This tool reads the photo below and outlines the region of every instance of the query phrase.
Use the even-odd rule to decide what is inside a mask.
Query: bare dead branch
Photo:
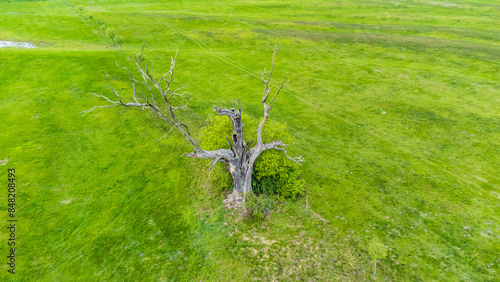
[[[134,94],[133,97],[134,101],[138,103],[137,97],[136,99],[137,93],[136,88],[135,81],[132,76],[129,70],[127,69],[129,68],[124,67],[120,67],[117,61],[116,64],[119,68],[126,70],[128,74],[131,81],[131,83],[133,87]]]
[[[118,101],[113,101],[109,99],[105,96],[103,95],[99,95],[95,93],[91,93],[93,92],[89,93],[92,94],[98,97],[103,98],[112,103],[117,104],[122,104]]]
[[[269,83],[271,79],[274,67],[275,56],[278,50],[276,45],[275,47],[272,59],[271,68],[269,72],[266,71],[266,67],[262,73],[262,82],[265,86],[264,92],[264,96],[262,99],[262,103],[265,103],[268,97],[271,90],[269,86]],[[268,72],[269,74],[269,75],[267,79],[265,79],[265,76]]]
[[[176,89],[172,92],[168,98],[169,99],[173,97],[175,95],[180,96],[184,96],[181,94],[177,93],[177,91],[181,90],[190,84],[188,83]]]
[[[251,141],[247,143],[245,150],[246,151],[248,151],[250,149],[251,145],[253,142],[253,140],[251,140]]]
[[[150,86],[148,82],[149,79],[146,73],[143,73],[145,72],[141,70],[142,76],[144,80],[144,83],[147,87],[150,92],[151,96],[152,99],[156,107],[158,107],[158,106],[154,98],[154,94],[153,91]]]
[[[209,179],[210,177],[211,172],[215,166],[219,161],[219,159],[220,161],[222,157],[223,156],[219,155],[217,157],[212,160],[212,161],[208,164],[212,166],[209,169]]]
[[[172,107],[172,108],[174,111],[178,109],[182,109],[188,106],[188,105],[192,99],[191,99],[187,102],[186,103],[186,104],[182,106],[176,107]]]
[[[274,148],[282,151],[283,151],[286,157],[291,160],[300,165],[301,165],[301,161],[302,163],[305,159],[301,156],[293,158],[289,156],[285,148],[281,148],[277,147],[279,148]]]
[[[165,77],[170,74],[170,77],[168,81],[166,81],[167,85],[167,92],[170,91],[170,85],[173,80],[174,69],[175,67],[175,63],[178,53],[178,48],[174,57],[171,57],[171,66],[169,72],[165,73],[159,80],[158,83],[159,85],[164,78]]]
[[[280,87],[277,92],[273,98],[271,102],[269,102],[269,106],[270,105],[274,102],[276,98],[279,94],[280,92],[288,83],[287,78],[288,80],[288,73],[286,73],[285,79],[283,81]]]
[[[83,115],[87,114],[87,113],[92,111],[97,108],[105,108],[110,107],[121,106],[118,104],[114,104],[116,105],[99,106],[94,106],[92,109],[88,110],[86,110],[79,113],[82,113]]]
[[[146,84],[144,82],[134,79],[133,80],[133,81],[141,84]]]
[[[122,102],[120,96],[112,86],[111,88],[111,85],[109,83],[109,79],[107,74],[105,71],[106,82],[108,87],[115,93],[118,98],[118,100],[121,104]]]
[[[137,57],[138,56],[134,54],[135,56],[135,61],[138,62],[140,63],[138,64],[142,64],[143,50],[144,52],[145,44],[145,39],[143,42],[143,46],[142,46],[140,55]]]
[[[237,117],[236,116],[236,112],[234,110],[220,107],[213,105],[213,109],[219,114],[217,115],[225,115],[231,118]]]
[[[171,132],[174,127],[171,127],[169,131],[160,138],[154,141],[157,142],[164,138]]]
[[[263,144],[262,149],[262,151],[270,149],[275,149],[280,150],[284,152],[286,157],[291,160],[297,163],[297,164],[301,164],[302,160],[303,161],[305,160],[301,156],[294,158],[290,157],[287,152],[285,148],[282,147],[287,147],[288,145],[279,140],[275,140],[275,141],[269,143]]]
[[[264,91],[264,96],[262,99],[262,103],[264,110],[264,114],[263,118],[259,124],[257,131],[257,146],[262,146],[262,130],[269,117],[272,108],[272,104],[281,91],[288,83],[288,72],[280,87],[274,96],[272,100],[268,103],[266,103],[269,97],[271,90],[269,85],[274,67],[275,56],[278,50],[275,45],[271,67],[268,78],[265,80],[266,69],[262,74],[262,81],[265,86]]]
[[[188,135],[190,135],[189,129],[188,129],[187,125],[183,123],[179,123],[178,125],[182,127],[187,131]]]

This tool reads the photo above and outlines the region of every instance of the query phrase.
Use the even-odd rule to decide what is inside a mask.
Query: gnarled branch
[[[304,160],[302,156],[297,157],[293,158],[289,156],[285,148],[282,147],[287,147],[288,145],[279,140],[275,140],[275,141],[263,145],[263,151],[269,149],[275,149],[283,151],[286,157],[291,160],[300,165]]]
[[[275,56],[278,50],[275,45],[271,67],[268,78],[266,80],[264,76],[268,73],[265,69],[262,73],[262,83],[265,85],[264,90],[264,95],[262,99],[262,103],[264,110],[264,114],[263,118],[259,124],[257,131],[257,142],[256,146],[260,146],[263,144],[262,139],[262,130],[269,117],[272,108],[272,104],[281,91],[288,83],[288,72],[280,87],[276,93],[271,101],[268,104],[267,101],[271,92],[269,85],[272,75],[274,67]]]
[[[174,95],[180,95],[177,91],[185,87],[185,85],[171,92],[171,86],[173,79],[176,56],[171,58],[171,63],[170,70],[158,79],[154,78],[153,72],[149,67],[149,60],[144,65],[143,56],[144,44],[139,55],[135,54],[133,57],[136,68],[142,78],[142,81],[134,79],[128,68],[122,67],[117,63],[116,64],[119,68],[125,70],[128,75],[133,88],[133,94],[132,98],[134,102],[124,102],[121,96],[110,84],[108,74],[105,72],[106,82],[107,85],[117,97],[117,100],[113,100],[103,95],[99,95],[92,93],[98,97],[103,98],[114,105],[96,106],[89,110],[82,111],[82,114],[86,114],[98,108],[121,106],[126,107],[139,107],[143,109],[147,109],[157,114],[160,118],[179,130],[183,135],[192,145],[196,154],[201,154],[206,158],[211,154],[203,154],[204,151],[191,136],[187,125],[179,120],[175,113],[176,110],[186,108],[190,101],[183,105],[179,106],[173,106],[171,100]],[[150,95],[146,96],[138,97],[137,92],[137,87],[136,83],[140,83],[146,87]],[[156,95],[160,95],[164,101],[164,105],[160,107],[157,102]],[[167,85],[163,86],[162,82]],[[215,156],[210,157],[215,159]]]

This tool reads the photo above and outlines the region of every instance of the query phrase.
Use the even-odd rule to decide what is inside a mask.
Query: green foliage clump
[[[252,189],[255,194],[275,194],[282,199],[287,198],[294,198],[298,195],[303,194],[305,187],[305,181],[299,178],[299,174],[298,165],[287,158],[282,151],[276,150],[268,150],[263,152],[255,162],[252,177]],[[228,147],[226,137],[231,136],[233,131],[230,119],[224,116],[215,116],[210,119],[209,125],[203,128],[201,132],[202,147],[208,150],[214,150]],[[286,131],[286,126],[280,123],[268,120],[262,131],[263,142],[270,142],[274,140],[280,140],[289,145],[293,145],[293,139],[290,134]],[[233,183],[231,175],[226,170],[225,165],[219,164],[221,169],[214,169],[211,174],[212,184],[215,191],[228,190],[233,190]],[[244,130],[245,141],[256,140],[256,125],[258,124],[247,115],[242,115],[242,121],[245,125]]]
[[[254,193],[261,194],[275,194],[279,191],[280,184],[279,180],[275,178],[269,178],[265,177],[261,179],[260,180],[256,179],[255,175],[252,175],[252,189]]]
[[[120,53],[121,51],[121,45],[124,41],[124,37],[120,35],[116,35],[114,38],[114,42],[116,42],[120,47]]]
[[[385,258],[387,255],[387,248],[377,239],[379,238],[375,238],[370,241],[368,248],[368,252],[370,256],[374,261],[374,277],[376,274],[376,270],[377,260]]]
[[[303,195],[305,188],[305,181],[299,178],[299,172],[298,167],[299,165],[288,159],[282,151],[278,150],[265,150],[254,164],[254,172],[252,175],[252,188],[256,194],[265,193],[276,194],[281,198],[294,198],[299,195]],[[268,120],[266,126],[264,126],[262,134],[264,143],[271,142],[274,140],[280,140],[291,146],[294,142],[292,137],[286,130],[286,125]]]
[[[76,8],[79,13],[83,13],[84,9],[85,8],[81,5],[77,5],[77,7]]]
[[[385,258],[387,254],[387,248],[377,239],[379,238],[375,238],[371,240],[368,247],[368,252],[371,258],[375,260],[376,260]]]
[[[253,193],[248,193],[246,199],[244,206],[247,211],[247,215],[252,218],[258,220],[264,220],[271,212],[274,206],[273,199],[267,195],[263,194],[258,196]]]
[[[107,37],[111,39],[113,43],[113,46],[115,46],[115,39],[114,39],[116,35],[116,30],[113,28],[107,28],[105,32],[106,37]]]

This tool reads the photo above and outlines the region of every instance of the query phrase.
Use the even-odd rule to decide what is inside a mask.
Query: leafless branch
[[[294,158],[288,156],[286,149],[282,147],[287,147],[288,145],[279,140],[276,140],[270,143],[263,144],[262,149],[262,151],[270,149],[275,149],[280,150],[284,152],[286,157],[291,160],[299,164],[304,160],[301,156]]]
[[[192,99],[191,99],[187,102],[186,103],[186,104],[182,106],[176,107],[172,107],[173,110],[182,109],[188,106],[188,105]]]
[[[112,86],[111,88],[111,85],[109,83],[109,79],[107,73],[105,72],[106,81],[108,88],[109,88],[115,93],[117,97],[119,102],[122,103],[120,96]]]
[[[142,78],[143,76],[144,83],[147,87],[151,95],[151,97],[156,107],[158,107],[158,106],[154,98],[154,94],[153,91],[150,86],[148,82],[149,78],[148,79],[148,74],[147,74],[143,71],[141,69]]]
[[[285,79],[283,81],[280,87],[270,103],[268,104],[270,105],[274,102],[276,98],[279,94],[282,89],[287,85],[289,81],[287,80],[288,78],[288,73],[286,73]]]
[[[79,113],[82,113],[84,115],[92,111],[97,108],[104,108],[111,107],[120,106],[120,104],[116,104],[114,105],[98,106],[94,106],[92,109],[88,110],[86,110]]]
[[[160,138],[154,141],[157,142],[164,138],[171,132],[174,127],[171,127],[169,131]]]
[[[161,81],[168,75],[170,75],[170,77],[168,81],[166,81],[167,85],[167,93],[170,89],[170,85],[173,80],[173,76],[174,72],[176,58],[177,58],[178,51],[177,49],[176,54],[174,57],[171,57],[171,66],[170,70],[161,77],[158,82],[158,85],[160,85]]]
[[[135,78],[134,80],[129,70],[127,69],[129,68],[124,67],[120,67],[117,61],[116,64],[119,68],[126,70],[128,74],[131,81],[131,85],[132,83],[134,93],[133,98],[135,102],[139,103],[136,97],[137,95],[136,87],[135,82]]]
[[[269,117],[272,108],[272,104],[281,91],[288,83],[288,72],[280,87],[274,96],[272,100],[268,103],[266,103],[269,97],[271,90],[269,85],[274,67],[274,63],[276,54],[278,49],[275,45],[271,67],[268,78],[265,80],[266,69],[262,74],[262,82],[265,86],[264,91],[264,96],[262,99],[262,104],[264,108],[264,114],[263,118],[259,124],[257,131],[257,146],[262,145],[262,130]]]
[[[168,98],[169,99],[173,97],[175,95],[180,96],[184,96],[181,94],[177,93],[177,91],[181,90],[187,86],[190,85],[188,84],[190,83],[186,84],[176,89],[172,92]]]
[[[103,95],[99,95],[95,93],[91,93],[93,92],[89,93],[92,94],[98,97],[103,98],[112,103],[117,104],[122,104],[118,101],[113,101],[109,99],[105,96]]]
[[[218,162],[221,161],[222,157],[222,155],[217,155],[217,157],[212,160],[212,161],[208,164],[212,166],[209,169],[209,176],[210,178],[210,174],[213,169]]]
[[[262,82],[265,86],[264,92],[264,96],[262,100],[262,103],[265,103],[268,97],[271,90],[269,86],[269,83],[271,79],[274,67],[274,64],[275,56],[278,50],[276,45],[275,47],[271,64],[271,68],[269,72],[266,71],[266,67],[262,73]],[[270,74],[266,80],[265,76],[268,72]]]
[[[187,107],[190,101],[181,106],[173,106],[170,102],[170,98],[174,95],[181,95],[175,92],[171,93],[170,89],[173,78],[175,63],[177,55],[171,58],[171,63],[170,70],[159,79],[155,79],[152,68],[149,67],[149,61],[144,59],[143,53],[145,44],[143,44],[140,54],[134,54],[133,59],[138,72],[142,78],[142,82],[134,78],[128,68],[123,67],[116,63],[119,68],[125,70],[129,77],[133,90],[133,94],[132,98],[134,102],[123,102],[120,95],[110,84],[108,74],[105,72],[107,86],[111,89],[119,101],[114,101],[102,95],[93,94],[99,97],[105,99],[114,105],[101,106],[97,106],[90,110],[81,112],[85,114],[97,108],[102,107],[120,106],[127,107],[139,107],[143,109],[147,109],[157,114],[160,118],[179,130],[183,135],[190,142],[194,148],[196,153],[205,158],[214,158],[214,155],[206,154],[191,136],[187,125],[179,120],[174,111]],[[149,91],[149,95],[145,96],[139,97],[136,83],[144,84]],[[155,97],[158,93],[155,94],[156,90],[161,95],[165,104],[164,107],[160,108]],[[185,87],[187,84],[175,90],[177,91]],[[166,83],[165,87],[162,86],[162,81]]]
[[[285,148],[284,148],[276,147],[278,148],[274,148],[282,151],[283,151],[286,157],[291,160],[300,165],[302,164],[300,163],[304,161],[304,159],[302,156],[296,157],[294,158],[289,156]]]

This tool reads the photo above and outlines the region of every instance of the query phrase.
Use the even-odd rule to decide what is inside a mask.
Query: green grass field
[[[367,253],[368,242],[375,237],[388,247],[389,255],[380,261],[377,279],[396,281],[500,281],[500,3],[492,0],[448,1],[241,1],[8,1],[0,0],[0,40],[32,42],[37,49],[0,48],[0,160],[9,160],[2,168],[0,254],[0,281],[202,281],[298,280],[303,281],[372,280],[373,264]],[[305,198],[282,204],[266,222],[247,221],[222,208],[222,196],[209,192],[207,161],[188,159],[180,155],[192,149],[179,133],[157,141],[169,128],[143,110],[118,108],[98,109],[85,115],[79,113],[106,102],[88,93],[112,94],[105,86],[104,71],[109,72],[111,83],[125,93],[131,93],[126,74],[115,65],[132,66],[129,54],[139,51],[144,40],[146,54],[157,74],[170,68],[170,58],[178,51],[175,86],[190,85],[183,91],[193,99],[184,115],[195,137],[213,114],[212,105],[229,107],[233,97],[241,97],[243,111],[257,121],[262,116],[260,72],[270,65],[274,45],[278,46],[274,84],[288,71],[291,82],[275,103],[271,119],[287,124],[289,132],[297,139],[289,154],[306,158],[302,172],[313,213],[305,217]],[[16,169],[16,275],[8,274],[7,189],[9,168]],[[85,16],[90,15],[101,25],[113,28],[126,39],[121,53]],[[84,6],[84,17],[75,11],[77,5]]]

